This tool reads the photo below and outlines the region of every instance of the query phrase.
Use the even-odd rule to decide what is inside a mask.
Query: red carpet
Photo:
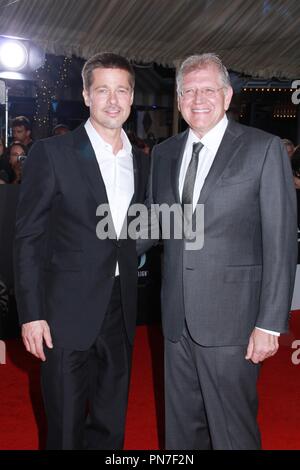
[[[34,449],[43,448],[45,440],[45,421],[39,387],[39,362],[25,352],[20,340],[7,340],[7,365],[0,365],[0,449]],[[295,350],[290,347],[293,341],[300,338],[300,312],[293,313],[291,324],[291,333],[281,337],[281,348],[275,357],[266,361],[262,367],[259,385],[260,405],[259,419],[264,449],[300,449],[300,432],[299,428],[300,408],[300,365],[294,365],[290,359]],[[158,326],[138,327],[134,352],[132,377],[127,421],[125,449],[154,449],[163,448],[163,379],[162,338]],[[300,343],[298,344],[299,353],[297,357],[300,359]]]

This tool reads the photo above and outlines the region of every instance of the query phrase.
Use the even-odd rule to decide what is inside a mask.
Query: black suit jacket
[[[25,165],[16,220],[15,253],[14,257],[16,294],[20,323],[43,319],[49,323],[54,343],[66,348],[83,350],[88,348],[94,341],[102,323],[109,302],[114,281],[116,263],[118,260],[120,273],[122,302],[126,329],[129,340],[133,342],[136,320],[137,288],[137,258],[135,241],[130,239],[119,240],[115,239],[100,240],[96,234],[96,227],[100,219],[95,213],[99,204],[108,203],[105,187],[94,151],[83,125],[77,129],[63,136],[54,137],[37,142],[31,150]],[[144,201],[149,159],[140,151],[133,149],[134,183],[134,195],[131,203],[140,203]]]

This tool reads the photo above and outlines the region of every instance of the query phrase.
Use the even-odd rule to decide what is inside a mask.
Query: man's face
[[[192,71],[188,73],[183,77],[182,90],[184,93],[178,97],[178,107],[181,112],[183,117],[193,131],[201,138],[221,120],[229,107],[233,92],[231,87],[225,88],[216,65],[209,65],[204,68]]]
[[[30,139],[30,130],[25,130],[27,129],[23,126],[15,126],[17,127],[13,127],[12,132],[14,141],[18,141],[26,145]]]
[[[119,129],[128,118],[133,100],[133,91],[130,85],[128,72],[121,69],[106,69],[98,68],[93,70],[93,80],[89,90],[83,89],[83,95],[85,103],[90,109],[90,117],[94,126],[100,133],[109,129]]]

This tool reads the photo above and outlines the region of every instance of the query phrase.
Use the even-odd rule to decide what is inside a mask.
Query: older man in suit
[[[161,223],[164,242],[164,270],[162,284],[162,314],[165,350],[166,448],[171,449],[259,449],[260,435],[256,420],[258,404],[256,386],[260,363],[277,352],[279,333],[286,331],[296,265],[296,203],[290,164],[279,138],[261,131],[227,120],[226,113],[233,94],[228,73],[219,58],[213,53],[190,57],[183,62],[177,75],[178,105],[183,117],[189,126],[188,130],[165,141],[153,149],[149,202],[159,206],[164,203],[182,205],[184,209],[193,208],[190,222],[186,209],[184,215],[189,224],[195,225],[196,205],[204,205],[204,244],[202,249],[193,249],[190,237],[192,231],[185,231],[186,237],[167,236]],[[203,227],[196,227],[200,233]]]
[[[42,387],[48,423],[48,449],[121,449],[123,445],[132,349],[136,320],[137,288],[137,265],[136,242],[123,234],[131,219],[128,210],[133,203],[143,202],[148,174],[148,162],[143,153],[132,147],[122,127],[129,115],[133,100],[134,72],[127,59],[115,54],[106,53],[95,55],[87,61],[83,69],[83,97],[90,110],[90,118],[77,129],[62,136],[54,137],[35,143],[25,164],[16,224],[15,255],[16,292],[23,339],[27,350],[42,360]],[[98,213],[102,218],[110,213],[108,236],[99,229]]]

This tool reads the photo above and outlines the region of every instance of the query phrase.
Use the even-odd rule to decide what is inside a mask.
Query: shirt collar
[[[193,143],[201,141],[203,145],[214,153],[216,153],[218,149],[227,127],[228,123],[228,119],[225,113],[223,117],[210,131],[209,131],[200,139],[193,131],[190,127],[189,134],[187,144],[192,146]]]
[[[99,149],[99,146],[103,148],[104,147],[108,149],[112,152],[112,146],[104,140],[96,130],[92,124],[90,119],[88,119],[85,124],[85,129],[92,144],[93,148]],[[124,130],[122,128],[121,130],[121,138],[123,146],[123,147],[120,151],[120,152],[124,152],[128,155],[132,155],[132,146]]]

